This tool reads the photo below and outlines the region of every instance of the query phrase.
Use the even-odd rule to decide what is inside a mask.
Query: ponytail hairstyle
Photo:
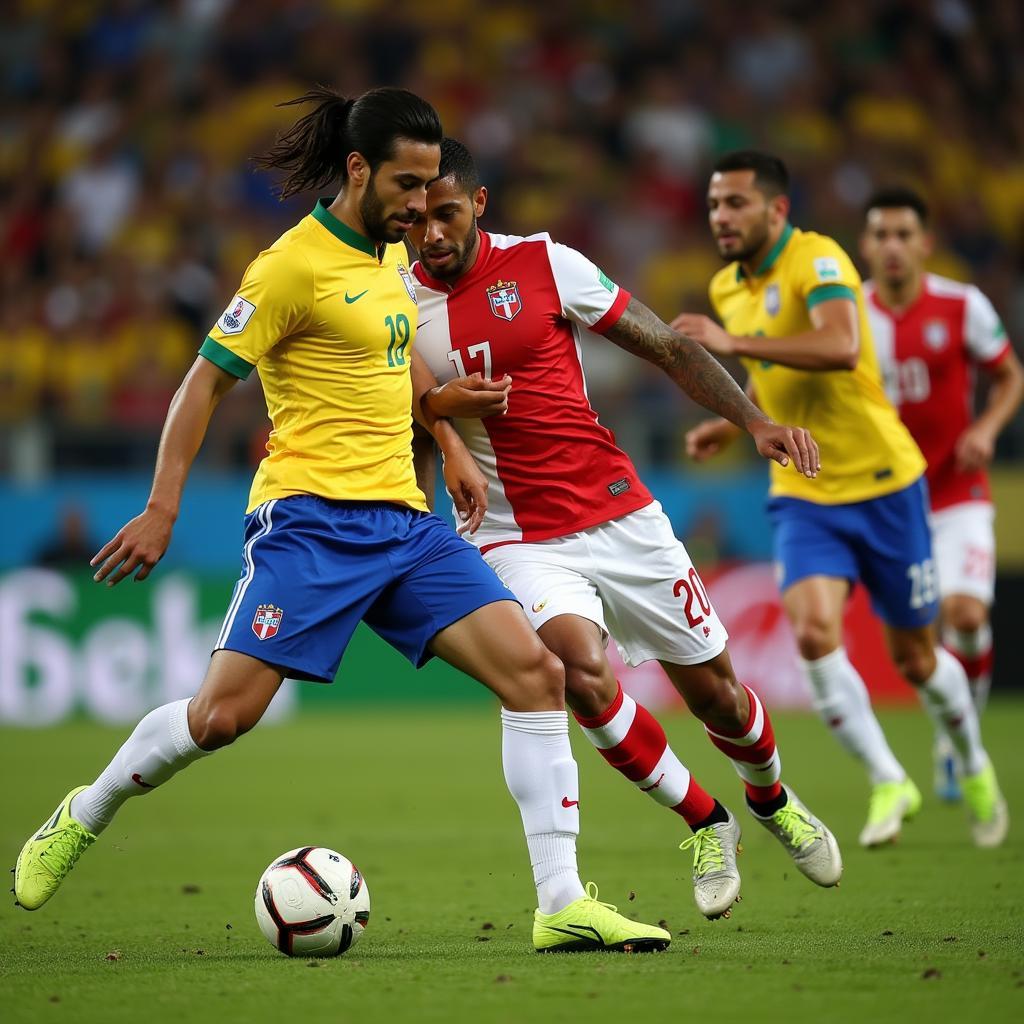
[[[282,199],[307,190],[318,189],[339,179],[347,181],[347,158],[353,152],[359,152],[368,162],[371,173],[393,156],[396,139],[439,145],[444,135],[439,116],[428,102],[407,90],[391,87],[375,88],[354,99],[346,98],[325,86],[317,86],[301,96],[278,105],[291,106],[315,103],[315,107],[296,121],[276,142],[268,152],[255,159],[256,166],[266,169],[280,169],[288,172],[279,190]]]

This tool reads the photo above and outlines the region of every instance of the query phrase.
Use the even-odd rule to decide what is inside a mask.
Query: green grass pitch
[[[882,717],[893,744],[926,793],[925,807],[895,847],[869,853],[856,848],[868,790],[860,771],[809,715],[775,716],[786,780],[836,831],[846,856],[841,888],[821,891],[799,875],[772,839],[745,814],[737,777],[688,716],[665,719],[675,749],[705,785],[740,813],[744,829],[743,899],[730,920],[706,922],[693,906],[682,824],[606,767],[573,726],[573,741],[581,771],[581,874],[599,883],[601,898],[646,921],[665,920],[675,939],[665,954],[537,956],[529,943],[534,893],[517,811],[502,783],[497,712],[479,707],[451,710],[360,708],[261,728],[227,751],[193,766],[161,792],[131,801],[48,906],[31,914],[7,904],[0,913],[0,1019],[5,1022],[320,1021],[626,1021],[691,1020],[951,1021],[1024,1019],[1024,827],[1019,819],[1005,847],[991,852],[972,848],[962,808],[941,805],[930,794],[929,725],[920,711],[889,711]],[[336,847],[357,862],[373,896],[370,926],[358,947],[336,961],[287,960],[258,933],[251,906],[256,879],[273,856],[303,843]],[[90,781],[125,732],[77,723],[41,732],[0,731],[3,854],[12,865],[20,845],[72,785]],[[1016,757],[1024,727],[1024,703],[1002,699],[986,713],[985,730],[1012,809],[1024,816],[1024,777]]]

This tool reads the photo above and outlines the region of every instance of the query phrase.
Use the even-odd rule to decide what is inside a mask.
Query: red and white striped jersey
[[[959,472],[956,466],[955,449],[958,438],[973,420],[975,366],[992,367],[1011,352],[1005,330],[991,302],[975,287],[929,273],[923,277],[921,293],[911,306],[897,315],[882,305],[873,281],[864,285],[873,340],[889,396],[925,456],[932,509],[938,509],[965,502],[991,500],[986,471]]]
[[[483,550],[504,543],[543,541],[589,528],[635,511],[653,501],[627,455],[616,446],[613,433],[600,424],[587,396],[582,353],[585,345],[617,322],[631,297],[577,250],[553,242],[547,232],[525,237],[480,233],[477,261],[453,286],[432,279],[418,262],[414,265],[419,307],[415,349],[441,383],[480,371],[487,378],[513,377],[507,414],[459,422],[455,425],[489,481],[489,509],[481,528],[470,538]]]

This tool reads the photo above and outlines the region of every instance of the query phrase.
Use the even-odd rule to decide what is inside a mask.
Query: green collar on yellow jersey
[[[755,276],[762,276],[770,271],[793,234],[793,227],[787,221],[779,238],[755,272]],[[743,279],[745,275],[742,266],[738,264],[736,275],[737,282]]]
[[[360,234],[333,215],[328,208],[332,200],[322,198],[317,201],[311,215],[330,232],[342,242],[368,255],[380,258],[377,245],[370,239]]]

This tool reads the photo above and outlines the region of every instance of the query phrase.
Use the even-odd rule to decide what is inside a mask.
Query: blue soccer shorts
[[[214,649],[239,651],[281,668],[291,678],[331,682],[360,619],[419,668],[430,659],[429,642],[438,632],[486,604],[515,598],[472,546],[435,515],[386,502],[333,501],[307,494],[266,501],[246,517],[242,570]]]
[[[828,505],[787,497],[770,498],[767,509],[774,529],[774,554],[782,591],[808,576],[821,575],[863,582],[870,595],[875,611],[887,625],[899,628],[917,628],[933,622],[938,612],[938,589],[928,519],[928,492],[923,478],[899,491],[863,502]]]

